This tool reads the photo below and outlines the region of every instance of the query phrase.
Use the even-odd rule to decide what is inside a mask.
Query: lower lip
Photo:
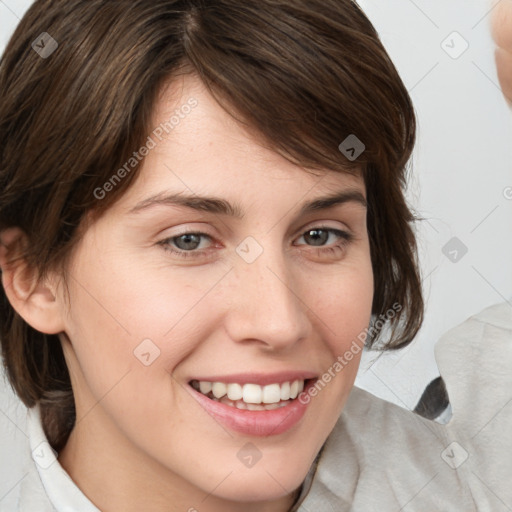
[[[251,411],[238,409],[210,399],[189,385],[186,387],[191,391],[192,395],[209,414],[215,419],[232,430],[246,435],[264,437],[281,434],[286,432],[299,423],[306,411],[308,404],[301,403],[297,398],[293,400],[287,405],[277,409],[262,411]],[[310,385],[314,384],[311,380],[303,391],[306,392]]]

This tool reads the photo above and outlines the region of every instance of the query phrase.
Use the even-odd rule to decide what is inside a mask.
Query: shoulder
[[[460,474],[446,463],[441,454],[453,442],[443,425],[427,420],[412,412],[380,399],[355,386],[335,427],[324,446],[314,479],[310,498],[305,503],[315,509],[327,510],[323,506],[327,503],[339,511],[398,510],[432,510],[459,511],[462,503],[464,511],[473,511],[468,491]]]
[[[492,358],[501,350],[512,351],[512,302],[503,302],[489,307],[470,317],[459,325],[450,330],[443,335],[435,346],[436,358],[440,364],[447,364],[455,352],[459,353],[463,352],[468,356],[484,353]]]
[[[504,503],[512,504],[512,488],[509,483],[512,472],[512,438],[509,433],[512,422],[512,304],[505,302],[490,307],[474,315],[444,335],[436,346],[435,353],[441,375],[445,381],[453,413],[452,419],[446,426],[458,443],[458,449],[467,460],[464,464],[468,472],[468,483],[474,496],[482,510],[502,510]]]
[[[37,470],[34,465],[29,463],[26,467],[26,472],[20,487],[17,512],[56,512],[48,497],[41,481]]]
[[[413,464],[421,460],[426,464],[430,460],[424,456],[424,449],[443,446],[447,439],[445,430],[442,425],[424,418],[413,412],[381,399],[355,386],[337,425],[337,434],[348,434],[354,445],[358,447],[367,462],[371,460],[373,464],[382,465],[391,454],[395,460]]]
[[[453,412],[452,427],[456,426],[462,434],[471,437],[499,410],[508,413],[503,408],[512,398],[512,304],[505,302],[490,307],[472,316],[443,335],[435,346],[435,355],[441,375],[445,382]]]

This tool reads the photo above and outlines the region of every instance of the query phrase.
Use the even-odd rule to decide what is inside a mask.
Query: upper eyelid
[[[297,231],[297,235],[302,235],[306,232],[315,229],[321,229],[337,231],[342,231],[351,232],[351,229],[347,227],[334,226],[330,226],[320,221],[321,222],[317,222],[312,224],[308,224],[304,227]],[[216,238],[216,236],[200,229],[187,229],[183,231],[166,237],[166,239],[175,238],[189,234],[198,234],[210,237],[211,238]]]
[[[346,223],[339,220],[331,219],[326,220],[318,219],[309,222],[299,229],[294,229],[294,232],[298,235],[302,234],[306,231],[317,228],[331,229],[336,230],[351,232],[352,230]],[[181,236],[187,234],[203,234],[215,238],[217,236],[202,230],[205,228],[184,228],[183,232],[179,232],[176,234],[166,238],[172,238]],[[331,222],[337,222],[345,225],[343,226],[332,226],[327,224]],[[229,233],[232,234],[232,230],[230,228]]]

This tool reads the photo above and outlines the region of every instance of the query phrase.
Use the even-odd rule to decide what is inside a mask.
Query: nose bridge
[[[247,239],[237,247],[238,255],[235,259],[232,280],[234,299],[229,317],[228,329],[234,340],[256,340],[275,348],[284,347],[294,343],[308,335],[309,322],[307,316],[307,308],[298,295],[297,289],[299,284],[286,260],[286,256],[280,243],[271,243],[267,237],[269,244],[264,247],[253,239]]]

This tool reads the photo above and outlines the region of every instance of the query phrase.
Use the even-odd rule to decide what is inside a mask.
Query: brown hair
[[[19,255],[42,276],[56,268],[63,273],[87,212],[99,216],[122,195],[138,175],[138,166],[100,200],[94,194],[148,137],[154,104],[163,85],[179,73],[196,73],[223,107],[273,149],[292,162],[311,169],[332,169],[340,172],[363,173],[368,196],[368,226],[375,287],[372,322],[384,317],[389,339],[384,343],[379,338],[382,329],[372,329],[366,345],[389,349],[401,348],[411,341],[422,323],[423,307],[411,213],[404,198],[407,165],[415,140],[415,116],[409,95],[379,39],[375,29],[353,0],[64,0],[37,0],[20,22],[0,62],[0,229],[18,225],[30,241]],[[55,449],[63,448],[75,420],[74,402],[68,373],[58,336],[40,333],[27,324],[11,306],[2,287],[0,294],[0,336],[5,367],[14,390],[29,408],[40,402],[45,432]],[[365,150],[354,162],[337,148],[351,134],[365,144]]]

